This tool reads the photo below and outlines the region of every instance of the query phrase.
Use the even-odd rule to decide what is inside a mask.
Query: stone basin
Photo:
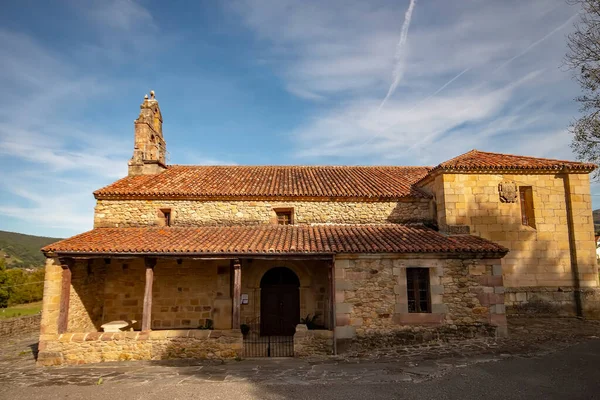
[[[134,320],[130,321],[120,320],[118,321],[112,321],[102,325],[101,326],[104,332],[121,332],[121,330],[138,322]]]

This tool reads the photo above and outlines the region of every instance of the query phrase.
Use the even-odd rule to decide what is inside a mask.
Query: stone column
[[[42,317],[40,327],[40,335],[46,335],[58,333],[58,322],[60,306],[62,277],[62,270],[60,262],[57,258],[47,258],[45,265],[45,273],[42,310]]]
[[[144,296],[143,309],[142,328],[141,326],[142,331],[150,331],[152,318],[151,312],[152,306],[152,298],[153,276],[154,268],[156,264],[156,258],[145,258],[146,274],[145,289]]]
[[[68,321],[70,297],[71,281],[72,268],[74,264],[74,260],[71,258],[61,258],[59,260],[62,268],[61,281],[61,291],[58,321],[58,333],[65,333],[68,329]]]

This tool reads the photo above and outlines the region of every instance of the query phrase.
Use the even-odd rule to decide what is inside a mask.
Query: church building
[[[38,364],[43,365],[75,364],[104,361],[328,355],[348,351],[432,341],[508,335],[507,315],[600,317],[600,296],[589,175],[597,167],[592,164],[486,152],[473,150],[435,166],[202,166],[167,165],[162,113],[153,92],[144,99],[134,127],[134,146],[128,176],[94,192],[96,203],[93,229],[41,249],[47,258]]]

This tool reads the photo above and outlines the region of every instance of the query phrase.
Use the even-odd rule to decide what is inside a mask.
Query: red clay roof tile
[[[44,247],[41,251],[61,254],[168,254],[295,254],[382,253],[507,253],[507,249],[490,241],[478,237],[466,235],[447,236],[420,225],[381,224],[379,225],[296,225],[284,226],[272,225],[238,226],[171,227],[163,228],[153,227],[131,228],[98,228]]]
[[[511,169],[538,170],[561,170],[565,168],[572,170],[578,170],[591,171],[597,168],[595,164],[570,161],[523,156],[479,151],[480,150],[471,150],[471,151],[444,162],[435,167],[431,172],[438,170],[469,170],[490,169],[494,170]]]
[[[175,165],[156,175],[129,176],[93,193],[98,198],[125,197],[156,198],[172,197],[179,198],[327,198],[395,199],[407,197],[425,198],[429,196],[411,185],[426,175],[430,168],[426,167],[333,166],[183,166]]]
[[[503,170],[546,170],[557,171],[566,168],[573,171],[590,172],[596,168],[594,164],[478,151],[473,150],[434,167],[366,166],[187,166],[173,165],[160,174],[126,177],[93,193],[98,198],[139,198],[224,199],[323,199],[390,200],[406,198],[430,198],[415,185],[436,171]]]

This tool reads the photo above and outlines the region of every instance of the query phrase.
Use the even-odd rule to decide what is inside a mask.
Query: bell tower
[[[146,94],[143,102],[140,107],[141,110],[139,116],[134,122],[135,133],[134,134],[134,150],[133,155],[128,164],[128,172],[129,176],[142,175],[157,174],[166,169],[166,143],[163,137],[162,128],[162,115],[154,91],[150,91],[150,98]]]

